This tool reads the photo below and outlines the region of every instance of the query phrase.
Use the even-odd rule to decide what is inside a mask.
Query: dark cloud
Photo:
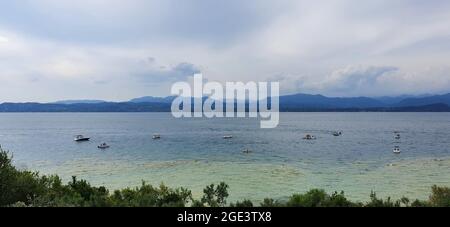
[[[186,81],[190,77],[198,73],[202,73],[199,67],[191,63],[186,62],[182,62],[170,67],[166,66],[158,66],[152,67],[148,69],[144,69],[134,74],[140,82],[145,83],[163,83],[181,81]]]
[[[193,64],[185,62],[181,63],[172,68],[173,71],[179,73],[177,74],[191,76],[194,74],[200,73],[200,69]]]

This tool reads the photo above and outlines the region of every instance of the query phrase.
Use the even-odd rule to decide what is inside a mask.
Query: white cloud
[[[322,83],[322,89],[331,92],[343,95],[347,94],[360,94],[365,93],[365,95],[378,95],[372,92],[378,92],[377,89],[373,90],[378,84],[380,79],[387,77],[398,71],[398,68],[387,66],[378,67],[372,66],[367,67],[361,66],[349,66],[344,68],[333,71],[330,75],[328,75]]]
[[[418,71],[411,71],[389,66],[376,66],[350,65],[329,72],[323,75],[290,75],[288,74],[275,76],[273,79],[281,81],[281,88],[287,93],[301,92],[306,93],[322,94],[332,96],[377,96],[414,94],[415,95],[434,93],[445,93],[449,91],[450,83],[449,75],[450,67],[432,67]]]
[[[4,43],[9,42],[9,39],[3,36],[0,36],[0,43]]]

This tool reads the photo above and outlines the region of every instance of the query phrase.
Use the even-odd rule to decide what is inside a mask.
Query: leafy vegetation
[[[187,206],[198,207],[222,207],[226,206],[237,207],[251,207],[255,206],[251,200],[245,200],[227,204],[229,186],[223,182],[217,185],[212,184],[203,189],[203,196],[198,200],[194,199],[190,190],[183,188],[170,188],[162,184],[158,187],[154,187],[143,182],[140,187],[117,190],[111,193],[104,187],[94,187],[84,180],[78,180],[75,176],[68,184],[63,184],[61,178],[57,176],[42,176],[34,172],[18,170],[11,164],[12,157],[0,148],[0,206],[21,207],[183,207]],[[378,198],[374,192],[371,193],[369,202],[363,203],[350,201],[345,197],[344,192],[328,194],[323,190],[314,189],[302,194],[294,194],[286,201],[279,201],[269,198],[265,199],[258,205],[264,207],[450,207],[450,188],[434,186],[431,189],[431,195],[427,201],[411,200],[405,197],[395,201],[390,198],[384,199]]]

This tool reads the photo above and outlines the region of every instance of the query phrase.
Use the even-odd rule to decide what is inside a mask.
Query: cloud
[[[3,36],[0,36],[0,43],[5,43],[9,41],[9,39]]]
[[[8,32],[9,36],[14,38],[4,45],[0,45],[0,83],[2,87],[0,91],[1,102],[6,101],[54,101],[59,99],[76,98],[90,98],[94,97],[109,100],[123,100],[144,95],[167,95],[170,90],[170,82],[176,80],[186,80],[190,73],[199,72],[199,68],[191,63],[145,57],[151,51],[147,48],[118,48],[114,46],[88,46],[77,44],[44,40],[35,38],[25,37],[20,34]],[[134,77],[135,73],[142,77]]]
[[[325,90],[331,93],[335,93],[343,95],[349,95],[349,93],[354,94],[360,94],[364,93],[368,94],[374,92],[372,88],[376,88],[381,78],[387,76],[391,75],[399,70],[398,68],[389,66],[371,66],[367,67],[361,66],[349,66],[344,68],[336,70],[326,77],[322,84],[322,90]]]
[[[275,5],[272,1],[262,0],[250,0],[246,1],[234,0],[222,1],[196,0],[183,1],[171,0],[131,0],[127,1],[115,0],[82,0],[75,2],[71,2],[52,0],[38,0],[23,2],[10,1],[0,3],[1,24],[15,25],[8,27],[43,38],[48,38],[73,42],[94,43],[144,43],[151,41],[201,42],[218,47],[230,44],[253,30],[263,26],[271,19],[285,10],[282,6],[286,4],[281,1]]]
[[[428,1],[412,0],[368,0],[364,1],[350,0],[286,0],[274,1],[268,0],[228,1],[190,0],[183,1],[169,0],[82,0],[74,2],[51,0],[30,1],[0,1],[0,83],[4,85],[0,92],[1,101],[52,101],[58,99],[92,99],[125,100],[139,96],[152,95],[169,95],[171,81],[188,80],[190,74],[201,72],[211,81],[252,81],[281,80],[283,93],[305,92],[344,96],[407,93],[435,93],[449,91],[450,53],[450,2],[445,0]]]
[[[181,81],[187,81],[190,76],[191,78],[194,74],[201,73],[201,70],[195,65],[191,63],[183,62],[177,64],[173,66],[157,65],[155,58],[149,58],[152,60],[147,62],[149,64],[144,64],[144,66],[137,69],[138,71],[133,74],[138,78],[139,82],[156,84],[159,83],[171,83]]]
[[[185,62],[181,63],[180,63],[174,67],[173,66],[173,71],[174,71],[182,75],[187,75],[192,76],[190,75],[196,74],[201,72],[200,69],[193,64]]]
[[[414,94],[417,95],[432,93],[444,93],[449,92],[450,82],[449,77],[450,67],[446,67],[428,68],[424,70],[413,72],[390,66],[375,66],[352,65],[337,69],[322,75],[293,75],[285,74],[277,75],[270,80],[280,81],[282,90],[286,93],[293,93],[298,92],[307,93],[322,94],[332,96],[368,96],[377,97],[377,96]]]
[[[423,69],[412,71],[403,70],[391,74],[390,76],[382,77],[378,80],[378,85],[377,89],[378,93],[383,94],[425,94],[436,93],[441,94],[450,92],[450,67],[446,66],[441,66],[439,67],[428,67]]]
[[[101,85],[105,85],[109,83],[111,81],[105,80],[97,80],[93,82],[96,84]]]

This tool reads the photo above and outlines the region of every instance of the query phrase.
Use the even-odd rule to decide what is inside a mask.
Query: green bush
[[[322,206],[326,199],[327,195],[324,190],[314,189],[312,190],[311,190],[305,194],[295,194],[291,197],[287,203],[287,206],[292,207],[318,207]]]
[[[204,194],[201,200],[194,203],[199,206],[220,207],[225,206],[226,204],[226,198],[229,196],[228,191],[228,187],[229,187],[226,183],[222,182],[220,184],[216,186],[212,184],[208,186],[203,190]]]
[[[385,200],[381,199],[377,197],[375,192],[371,192],[370,198],[371,200],[364,206],[369,207],[400,207],[400,202],[398,201],[391,201],[391,198],[389,197]]]
[[[130,189],[116,190],[112,196],[113,205],[121,207],[183,207],[192,199],[191,191],[183,188],[175,189],[171,189],[161,183],[160,188],[156,188],[143,182],[141,186],[134,189]]]
[[[431,206],[440,207],[450,207],[450,188],[444,187],[439,187],[435,185],[433,186],[432,187],[432,193],[429,199]]]
[[[11,158],[8,151],[3,151],[0,146],[0,206],[10,205],[19,201],[29,205],[30,201],[46,193],[46,178],[40,178],[38,174],[27,171],[18,171],[11,163]]]
[[[241,202],[242,201],[237,201],[235,204],[233,203],[230,204],[230,207],[254,207],[253,203],[251,202],[253,201],[248,200],[244,200]]]
[[[265,198],[261,204],[260,202],[260,206],[263,207],[283,207],[287,205],[282,203],[282,202],[274,200],[275,199],[269,198]]]

